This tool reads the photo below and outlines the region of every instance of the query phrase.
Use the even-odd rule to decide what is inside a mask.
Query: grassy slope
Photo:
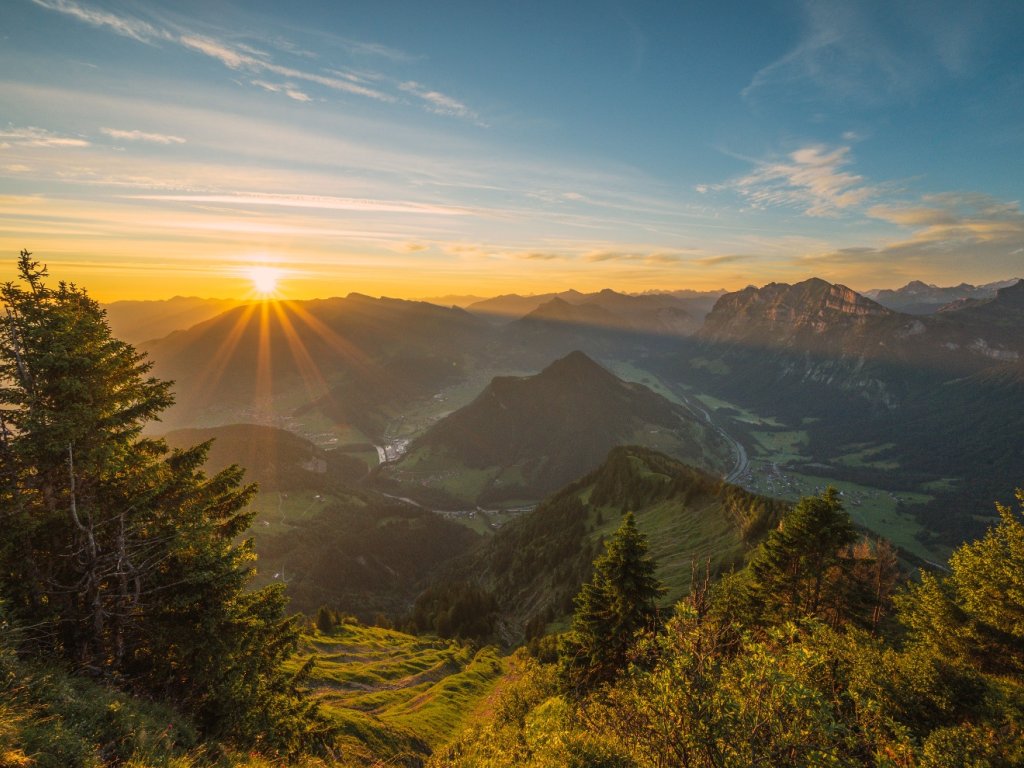
[[[651,555],[657,563],[657,576],[668,588],[663,602],[672,606],[689,592],[693,565],[710,559],[712,570],[716,572],[742,561],[746,548],[738,521],[720,498],[697,492],[690,501],[674,496],[634,509],[638,529],[648,537]],[[596,523],[590,534],[592,540],[610,537],[621,523],[621,508],[606,506],[591,508],[591,522]],[[671,478],[646,463],[640,455],[630,458],[636,476],[650,483],[668,483]],[[581,491],[584,501],[589,496],[592,486]]]
[[[714,573],[741,562],[750,545],[759,539],[782,504],[758,497],[649,449],[634,446],[614,449],[599,469],[547,499],[537,509],[502,527],[484,548],[459,565],[451,579],[474,582],[497,597],[502,615],[499,636],[506,642],[515,642],[539,622],[561,626],[583,581],[589,578],[592,559],[604,549],[600,541],[615,531],[625,510],[634,511],[639,529],[648,536],[660,579],[667,585],[666,605],[674,603],[688,592],[694,564],[700,566],[709,558]]]
[[[341,732],[344,759],[361,765],[378,761],[389,765],[413,762],[448,742],[463,728],[473,710],[488,696],[504,671],[504,662],[493,647],[476,650],[460,643],[417,637],[381,628],[345,623],[328,635],[317,633],[307,638],[299,664],[313,655],[317,661],[312,682],[320,697],[325,711]]]
[[[282,764],[278,759],[237,752],[221,744],[201,743],[195,729],[189,721],[168,707],[135,698],[90,679],[70,675],[55,663],[28,663],[16,661],[11,653],[0,649],[0,766],[7,768],[102,768],[115,764],[127,768],[208,768],[215,764],[220,768],[274,768]],[[293,768],[328,768],[326,763],[314,757],[301,757],[292,762]],[[330,763],[337,768],[356,763]]]

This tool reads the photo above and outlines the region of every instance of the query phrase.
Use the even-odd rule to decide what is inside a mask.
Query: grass
[[[906,491],[892,492],[830,477],[786,471],[781,474],[773,474],[767,462],[757,462],[762,478],[756,491],[795,501],[802,496],[818,494],[830,485],[843,493],[844,506],[856,523],[888,539],[897,545],[914,554],[929,560],[944,560],[949,553],[945,551],[934,551],[923,544],[917,536],[925,531],[913,514],[904,508],[908,505],[920,504],[930,501],[933,497],[921,493]]]
[[[777,462],[787,462],[805,458],[805,451],[809,444],[809,436],[806,431],[786,430],[774,430],[772,431],[751,431],[751,436],[758,442],[757,450],[759,455],[768,457]]]
[[[862,468],[870,468],[888,471],[898,470],[900,466],[899,462],[892,460],[883,460],[876,458],[879,454],[896,447],[892,442],[878,445],[868,444],[856,444],[849,447],[858,449],[836,457],[832,461],[844,466]]]
[[[773,417],[763,417],[747,409],[704,393],[695,393],[694,397],[707,408],[712,411],[726,410],[735,412],[737,415],[731,417],[736,421],[757,426],[782,427],[786,426]]]
[[[311,490],[293,490],[289,491],[258,493],[249,506],[257,511],[250,534],[258,538],[262,535],[280,533],[286,530],[292,523],[312,517],[326,505],[337,500],[333,495]],[[358,499],[352,499],[352,503],[356,503]]]
[[[609,361],[606,365],[614,374],[624,381],[640,383],[671,402],[678,404],[685,404],[683,400],[653,374],[628,362],[622,361]]]
[[[330,634],[314,633],[305,640],[302,654],[293,662],[296,666],[313,656],[316,660],[312,682],[326,714],[342,734],[346,757],[357,761],[392,760],[397,764],[414,756],[422,757],[451,740],[462,728],[470,715],[491,692],[504,670],[504,660],[492,646],[478,650],[454,641],[416,637],[396,631],[346,622]]]
[[[677,499],[670,499],[635,511],[637,528],[649,538],[650,554],[657,563],[657,576],[668,589],[662,601],[665,605],[674,605],[689,592],[694,562],[701,566],[710,557],[713,572],[727,567],[742,556],[744,547],[736,521],[730,517],[719,502],[698,502],[698,506],[685,506]],[[591,539],[610,538],[621,523],[621,511],[616,508],[592,509],[589,523],[593,528]]]
[[[391,469],[391,476],[405,485],[410,486],[420,485],[441,490],[471,506],[475,506],[475,501],[494,479],[502,474],[502,469],[498,467],[479,469],[468,468],[458,460],[434,454],[430,448],[422,448],[408,455],[400,465]]]

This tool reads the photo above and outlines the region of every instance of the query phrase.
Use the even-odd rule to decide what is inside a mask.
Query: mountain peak
[[[901,290],[908,293],[923,292],[934,290],[935,287],[918,280],[914,280],[905,285]]]
[[[822,335],[834,329],[861,325],[870,317],[891,315],[891,311],[847,287],[814,277],[796,284],[771,283],[761,288],[749,288],[722,296],[706,319],[701,335],[722,340],[753,341],[760,343],[792,343],[795,334]]]
[[[636,443],[657,445],[680,459],[721,472],[732,461],[728,446],[706,423],[642,385],[624,382],[582,352],[576,350],[529,377],[496,377],[473,402],[438,421],[413,443],[404,461],[409,467],[432,461],[457,461],[473,469],[486,470],[506,479],[488,492],[522,500],[558,488],[598,466],[613,446]]]
[[[1019,304],[1024,305],[1024,279],[1021,279],[1012,285],[997,290],[996,295],[996,301],[1005,304],[1009,303],[1015,305]]]
[[[569,374],[576,376],[585,375],[600,375],[611,376],[612,374],[582,351],[576,350],[553,362],[541,371],[540,376],[555,376]]]

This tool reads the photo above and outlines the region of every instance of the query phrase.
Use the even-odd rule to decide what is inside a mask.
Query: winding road
[[[674,386],[668,386],[662,380],[661,385],[678,398],[683,406],[689,410],[698,418],[703,417],[704,421],[711,427],[730,445],[735,456],[735,463],[733,469],[724,477],[727,482],[734,483],[749,470],[749,459],[745,448],[723,428],[714,421],[709,411],[701,405],[696,404],[692,398]]]

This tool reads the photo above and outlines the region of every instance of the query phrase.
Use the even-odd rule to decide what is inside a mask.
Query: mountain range
[[[817,278],[793,285],[772,283],[760,289],[750,288],[723,296],[708,316],[699,334],[705,340],[745,345],[754,348],[786,349],[838,358],[881,359],[911,365],[955,371],[976,371],[995,363],[1014,363],[1024,356],[1024,280],[996,290],[994,297],[970,301],[929,316],[913,316],[891,310],[841,285],[833,285]]]
[[[864,292],[865,296],[872,299],[890,309],[909,314],[930,314],[966,300],[983,300],[993,298],[998,290],[1012,285],[1020,278],[1015,278],[976,286],[964,283],[957,286],[941,287],[915,280],[898,289],[876,289]]]
[[[242,303],[232,300],[177,296],[166,300],[123,300],[103,305],[111,330],[116,337],[133,344],[161,338],[175,331],[185,329],[214,317]]]
[[[1024,461],[1024,415],[1017,405],[1024,397],[1024,282],[990,283],[931,314],[911,314],[894,308],[841,285],[813,279],[792,285],[778,283],[727,293],[625,295],[611,291],[498,297],[461,308],[358,295],[308,302],[269,302],[237,307],[142,346],[154,359],[156,375],[176,380],[177,402],[161,429],[255,423],[282,425],[325,447],[348,443],[363,447],[347,451],[349,477],[362,477],[381,455],[393,460],[373,478],[431,506],[530,503],[591,470],[615,444],[641,443],[721,473],[746,463],[742,452],[785,471],[855,482],[890,493],[916,489],[925,499],[903,513],[920,522],[916,535],[956,544],[982,525],[967,510],[1012,491],[1014,467]],[[715,301],[703,322],[683,301]],[[163,323],[174,301],[152,307]],[[784,440],[799,441],[800,451],[781,451]],[[918,285],[892,293],[921,294]]]
[[[177,405],[164,417],[170,424],[193,424],[211,420],[239,421],[258,413],[281,414],[304,408],[317,410],[335,422],[351,422],[364,432],[377,433],[388,406],[433,393],[438,387],[456,378],[467,355],[481,351],[489,339],[488,324],[458,308],[444,308],[429,303],[351,295],[347,297],[303,302],[272,302],[236,307],[209,320],[142,346],[154,361],[157,376],[176,381]]]

